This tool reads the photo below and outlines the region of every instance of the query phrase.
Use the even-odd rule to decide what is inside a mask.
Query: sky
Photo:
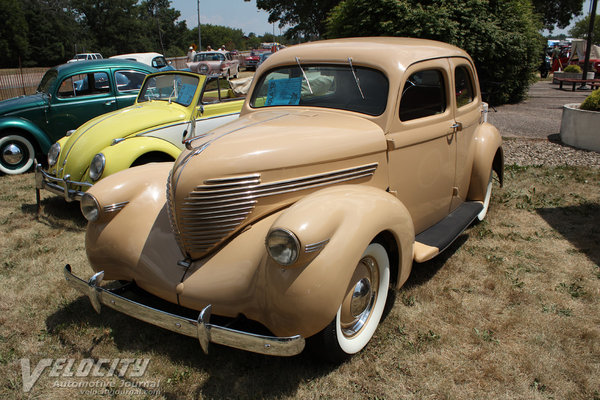
[[[258,35],[262,35],[265,33],[273,33],[273,25],[268,23],[268,13],[257,9],[255,0],[248,2],[241,0],[200,0],[200,18],[202,24],[208,24],[225,26],[237,29],[242,29],[243,33],[247,35],[252,32]],[[188,28],[191,29],[197,27],[198,23],[198,0],[171,0],[171,7],[181,12],[180,19],[185,20]],[[275,34],[279,36],[280,30],[275,23]]]

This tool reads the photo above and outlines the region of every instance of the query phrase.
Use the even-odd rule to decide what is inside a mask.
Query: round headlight
[[[105,156],[101,153],[94,156],[90,165],[89,174],[90,178],[94,181],[97,181],[101,177],[104,170],[105,164]]]
[[[99,217],[100,209],[98,202],[93,195],[86,193],[82,197],[80,203],[80,208],[84,217],[89,221],[92,222],[96,221]]]
[[[48,153],[48,158],[47,156],[49,166],[53,166],[57,163],[58,157],[60,153],[61,148],[59,143],[54,143],[51,147]]]
[[[200,73],[205,74],[207,73],[209,68],[208,69],[208,65],[204,64],[202,64],[199,69]]]
[[[268,233],[266,240],[266,247],[269,254],[273,260],[283,266],[288,266],[294,263],[298,258],[300,247],[299,241],[293,233],[284,229],[276,229]]]

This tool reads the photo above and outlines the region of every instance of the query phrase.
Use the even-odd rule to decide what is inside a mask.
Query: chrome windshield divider
[[[295,57],[297,63],[307,83],[309,90],[311,94],[314,94],[309,81],[305,72],[302,66],[298,57]]]
[[[361,88],[359,79],[356,74],[355,70],[352,63],[352,58],[350,57],[348,57],[348,61],[355,80],[357,86],[361,95],[362,99],[365,100],[365,97]]]

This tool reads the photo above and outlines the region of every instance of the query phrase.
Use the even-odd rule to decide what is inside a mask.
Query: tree
[[[578,38],[587,39],[588,30],[589,30],[590,17],[589,15],[576,22],[573,28],[569,32],[571,37]],[[596,44],[600,43],[600,17],[597,15],[594,21],[594,29],[592,33],[592,43]]]
[[[325,33],[326,27],[326,19],[328,14],[341,0],[298,0],[294,1],[268,0],[257,0],[257,8],[264,10],[269,12],[269,23],[279,22],[279,28],[290,24],[291,28],[284,34],[289,38],[296,38],[300,36],[316,37],[320,37]]]
[[[327,21],[327,37],[373,36],[402,36],[433,39],[453,44],[465,50],[471,55],[475,62],[483,92],[487,93],[487,99],[493,103],[514,102],[523,99],[532,80],[534,71],[539,65],[543,48],[543,40],[539,32],[541,25],[528,0],[506,0],[495,2],[483,0],[466,0],[459,2],[448,0],[431,0],[427,1],[407,0],[345,0],[333,9]]]
[[[584,0],[532,0],[535,10],[541,17],[545,28],[551,30],[556,26],[562,29],[569,25],[573,17],[581,15],[581,12]]]
[[[0,25],[0,51],[2,55],[0,58],[0,67],[13,67],[18,65],[19,59],[27,56],[29,49],[29,43],[27,37],[28,31],[28,27],[23,10],[21,7],[21,2],[17,0],[0,0],[0,14],[5,22]]]

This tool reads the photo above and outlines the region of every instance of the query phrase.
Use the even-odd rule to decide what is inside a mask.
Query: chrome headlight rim
[[[50,167],[54,166],[57,162],[60,154],[61,148],[60,144],[58,142],[53,144],[50,148],[48,152],[47,158],[48,164]]]
[[[97,153],[93,158],[90,164],[89,171],[89,176],[91,180],[95,182],[100,179],[103,173],[105,167],[106,161],[105,156],[101,153]]]
[[[286,267],[293,265],[299,258],[301,249],[299,240],[295,234],[289,230],[284,228],[277,228],[269,231],[266,237],[265,242],[266,248],[269,255],[274,261],[283,266]]]
[[[100,216],[100,207],[99,203],[95,197],[89,193],[85,193],[82,197],[80,201],[80,208],[83,215],[89,222],[93,222],[97,221]]]

